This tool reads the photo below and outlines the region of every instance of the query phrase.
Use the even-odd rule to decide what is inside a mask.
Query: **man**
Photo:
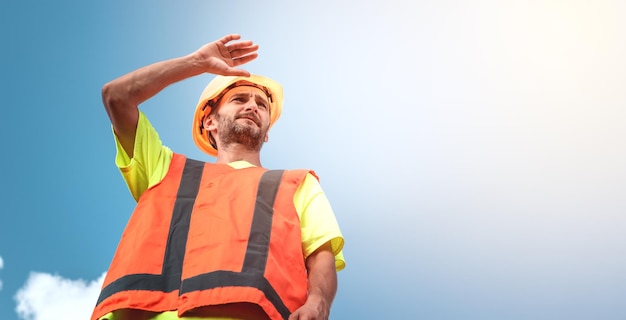
[[[337,286],[336,272],[345,266],[342,253],[343,239],[332,210],[313,172],[308,170],[269,171],[261,166],[260,151],[262,144],[268,140],[268,131],[281,114],[283,97],[282,87],[273,80],[236,68],[256,58],[258,46],[249,41],[239,41],[239,35],[229,35],[205,45],[189,55],[148,65],[107,83],[102,90],[103,102],[113,127],[117,149],[116,163],[138,204],[125,230],[105,279],[92,319],[122,320],[213,319],[327,319]],[[218,75],[203,91],[196,109],[192,129],[194,141],[200,149],[216,158],[215,164],[189,159],[163,146],[156,132],[138,106],[171,84],[204,72]]]

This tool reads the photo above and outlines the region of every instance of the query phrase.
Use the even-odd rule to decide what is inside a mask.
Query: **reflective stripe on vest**
[[[179,289],[181,284],[181,277],[168,279],[162,276],[164,274],[181,274],[189,224],[193,207],[197,194],[205,163],[187,158],[184,168],[174,207],[170,229],[168,236],[168,245],[165,253],[162,274],[158,275],[146,274],[131,274],[118,279],[102,289],[97,304],[98,304],[115,293],[126,290],[145,290],[154,291],[171,292]]]
[[[171,217],[166,248],[164,254],[161,274],[127,274],[106,285],[102,290],[97,303],[96,310],[101,303],[119,292],[136,290],[169,293],[179,296],[191,292],[224,287],[249,287],[256,288],[264,293],[266,298],[285,320],[289,317],[290,311],[268,280],[263,277],[268,259],[270,234],[272,230],[273,209],[275,200],[284,171],[280,170],[265,171],[261,176],[255,201],[249,238],[241,272],[219,270],[193,276],[182,280],[180,276],[168,276],[164,275],[181,275],[183,270],[183,263],[193,209],[199,189],[205,163],[186,158]]]

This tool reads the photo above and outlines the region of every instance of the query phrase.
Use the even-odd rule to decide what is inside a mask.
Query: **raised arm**
[[[191,54],[176,58],[155,63],[138,69],[122,76],[104,85],[102,89],[103,103],[113,126],[114,131],[127,154],[133,158],[135,134],[139,114],[138,105],[152,97],[166,87],[178,81],[204,73],[239,76],[249,76],[249,72],[235,67],[256,59],[258,46],[248,40],[244,41],[230,42],[241,39],[239,35],[232,34],[210,43],[206,44]]]

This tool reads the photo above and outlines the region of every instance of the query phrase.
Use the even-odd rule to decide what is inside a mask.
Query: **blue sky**
[[[339,274],[340,287],[330,318],[336,319],[626,319],[626,115],[626,5],[618,1],[455,1],[317,1],[313,2],[209,1],[160,2],[145,1],[104,1],[4,2],[0,11],[2,97],[4,150],[0,198],[0,320],[54,319],[60,310],[71,310],[66,319],[85,319],[95,302],[99,278],[107,268],[134,203],[114,165],[114,146],[109,122],[100,100],[100,88],[108,81],[141,66],[185,54],[230,32],[260,44],[259,58],[246,66],[249,71],[277,79],[285,88],[285,108],[261,154],[267,168],[312,168],[319,174],[345,236],[347,268]],[[213,161],[195,148],[190,135],[191,116],[199,95],[211,76],[203,75],[173,85],[141,106],[169,147],[192,158]]]

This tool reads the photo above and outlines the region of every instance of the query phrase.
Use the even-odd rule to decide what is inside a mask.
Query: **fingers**
[[[252,40],[246,40],[230,43],[228,42],[235,40],[239,40],[241,37],[237,34],[232,34],[225,36],[219,40],[224,46],[229,53],[232,58],[237,58],[248,54],[257,51],[259,47],[256,43],[255,45]]]
[[[247,63],[254,60],[258,57],[258,53],[254,52],[258,49],[258,46],[254,46],[236,50],[230,52],[231,56],[231,63],[232,67],[236,67]],[[249,72],[241,69],[232,68],[228,71],[238,72],[231,75],[236,75],[249,76]]]
[[[258,56],[258,54],[256,53],[252,53],[247,55],[237,57],[233,57],[232,60],[233,66],[238,66],[249,62],[257,58]]]
[[[237,49],[228,48],[230,55],[231,58],[236,59],[243,58],[241,57],[253,55],[256,57],[256,51],[258,51],[259,46],[257,45],[254,45],[250,46],[244,47]]]
[[[243,41],[231,44],[225,47],[229,53],[230,57],[235,61],[240,60],[241,63],[249,62],[257,57],[256,51],[258,50],[259,46],[248,40],[249,41]]]
[[[252,40],[245,40],[232,43],[228,42],[241,39],[239,35],[228,35],[217,41],[222,43],[227,50],[234,56],[239,52],[243,52],[238,54],[238,55],[242,55],[258,50],[258,45],[254,44]]]
[[[242,37],[238,34],[230,34],[223,37],[219,40],[217,40],[223,44],[225,44],[231,41],[236,40],[238,40]]]
[[[220,74],[227,76],[240,76],[249,77],[250,75],[251,74],[247,71],[243,69],[233,68],[234,67],[229,67],[229,68],[225,70]]]
[[[257,52],[259,46],[250,40],[230,42],[236,40],[240,40],[240,35],[236,34],[229,34],[214,42],[206,45],[198,51],[208,63],[206,72],[224,75],[237,76],[250,76],[249,72],[245,70],[236,68],[255,59],[259,56]]]
[[[253,41],[249,40],[241,40],[243,41],[234,42],[225,46],[231,51],[247,47],[257,46],[258,48],[258,45],[254,45]]]

